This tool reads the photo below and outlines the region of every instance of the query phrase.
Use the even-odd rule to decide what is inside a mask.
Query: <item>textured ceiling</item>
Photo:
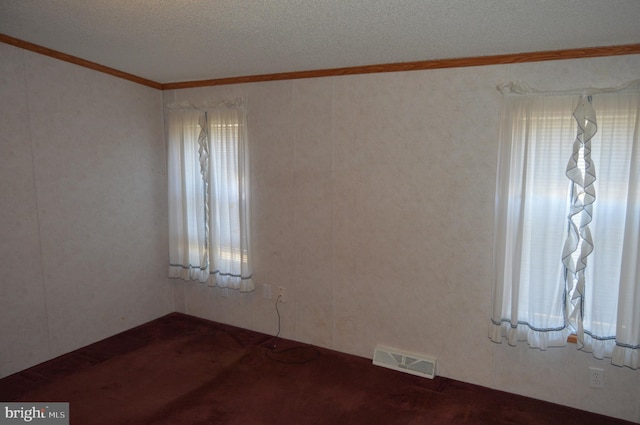
[[[312,0],[0,0],[0,33],[161,83],[177,82],[390,63],[640,43],[640,0]]]

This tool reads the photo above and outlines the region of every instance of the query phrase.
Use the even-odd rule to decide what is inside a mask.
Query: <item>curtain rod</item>
[[[533,88],[525,82],[519,81],[510,81],[512,82],[498,84],[496,88],[500,93],[506,96],[511,95],[532,95],[543,96],[566,95],[580,95],[589,96],[599,94],[622,92],[635,92],[640,91],[640,79],[636,79],[628,82],[616,87],[602,88],[597,88],[593,87],[555,91],[546,91]]]
[[[246,104],[245,98],[237,98],[232,100],[222,100],[213,102],[205,101],[199,105],[195,105],[187,101],[177,102],[172,103],[167,105],[167,108],[177,110],[185,110],[204,111],[214,109],[232,109],[243,108]]]

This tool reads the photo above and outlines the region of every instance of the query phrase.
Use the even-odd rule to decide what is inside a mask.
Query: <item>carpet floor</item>
[[[435,424],[536,424],[589,425],[630,424],[625,421],[440,377],[431,380],[375,366],[367,359],[297,343],[177,313],[169,315],[0,380],[0,401],[61,401],[70,403],[70,423],[76,425],[130,425],[281,424]]]

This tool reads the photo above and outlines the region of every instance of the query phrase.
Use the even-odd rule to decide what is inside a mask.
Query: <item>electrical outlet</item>
[[[278,287],[278,292],[279,302],[285,303],[287,299],[287,292],[285,287],[281,286]]]
[[[272,297],[271,285],[265,284],[261,287],[263,288],[263,298],[271,301]]]
[[[603,378],[604,370],[599,368],[590,367],[589,369],[590,373],[590,387],[593,388],[603,388]]]

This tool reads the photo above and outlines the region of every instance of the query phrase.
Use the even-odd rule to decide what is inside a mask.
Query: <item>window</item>
[[[237,105],[224,105],[220,107],[200,110],[183,105],[169,110],[169,128],[168,149],[170,276],[246,291],[254,290],[250,257],[249,212],[249,160],[245,110]]]
[[[638,240],[640,233],[640,158],[639,125],[640,95],[631,91],[583,96],[506,95],[501,135],[496,208],[494,271],[494,305],[490,337],[498,343],[505,337],[512,346],[521,340],[536,348],[564,345],[568,334],[576,333],[579,348],[591,352],[598,358],[611,357],[614,364],[639,368],[640,328],[636,316],[640,315],[639,292],[640,281]]]

